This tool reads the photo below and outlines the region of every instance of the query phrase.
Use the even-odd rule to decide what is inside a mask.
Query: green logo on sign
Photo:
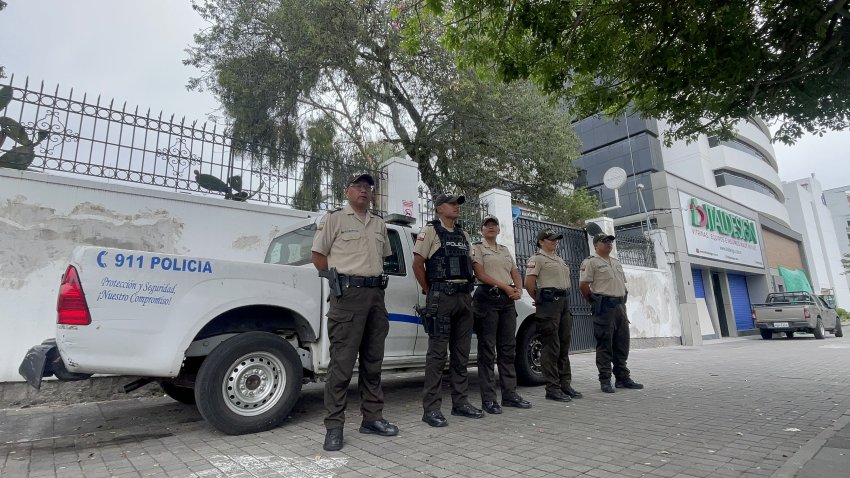
[[[691,198],[689,207],[691,215],[691,220],[692,226],[706,229],[727,236],[755,244],[758,244],[757,235],[754,222],[731,213],[706,203],[699,204],[697,198]]]

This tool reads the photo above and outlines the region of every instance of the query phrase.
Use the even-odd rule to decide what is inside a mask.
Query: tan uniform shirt
[[[440,248],[441,242],[434,226],[429,223],[424,226],[417,237],[413,252],[420,255],[427,260]],[[470,236],[464,231],[464,235],[468,243],[471,242]],[[471,249],[468,252],[471,258]]]
[[[507,284],[511,284],[513,280],[510,273],[516,266],[514,259],[507,247],[499,244],[492,246],[485,242],[476,243],[472,245],[472,259],[474,263],[478,263],[482,265],[486,274],[496,281]]]
[[[365,221],[361,220],[349,204],[340,210],[327,213],[321,221],[313,240],[312,251],[328,256],[328,268],[336,268],[340,274],[364,276],[376,276],[383,273],[383,258],[392,254],[385,223],[381,217],[368,212]]]
[[[560,257],[555,254],[548,254],[539,249],[537,253],[528,260],[526,268],[526,276],[536,276],[537,285],[538,289],[549,288],[567,289],[571,288],[570,279],[570,271],[569,267]]]
[[[593,255],[584,260],[581,265],[580,272],[580,282],[586,282],[590,284],[591,293],[615,297],[623,297],[626,293],[626,279],[622,265],[619,260],[613,257],[606,259]]]

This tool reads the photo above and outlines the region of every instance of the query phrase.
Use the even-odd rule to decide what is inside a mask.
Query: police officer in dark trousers
[[[422,420],[433,427],[448,426],[447,421],[441,411],[441,389],[443,372],[447,358],[447,347],[450,353],[450,377],[452,392],[452,415],[474,418],[483,418],[483,412],[470,404],[467,395],[468,384],[467,367],[470,352],[473,323],[471,292],[473,285],[473,274],[469,236],[456,223],[465,196],[442,194],[435,197],[434,202],[438,218],[425,225],[415,241],[413,269],[416,279],[427,297],[425,311],[420,314],[425,328],[429,335],[423,398],[424,414]]]
[[[535,299],[537,326],[543,346],[541,357],[541,367],[546,383],[546,399],[564,402],[569,402],[573,398],[582,398],[582,394],[571,387],[571,369],[569,357],[569,349],[571,341],[572,318],[569,309],[568,293],[571,286],[569,266],[556,254],[557,242],[564,237],[551,229],[543,229],[537,236],[538,253],[528,259],[526,270],[525,287]]]
[[[499,379],[503,406],[531,409],[531,403],[525,400],[516,392],[517,380],[515,366],[516,342],[516,309],[513,302],[522,298],[521,278],[512,255],[507,247],[497,243],[496,239],[500,231],[499,220],[494,216],[486,216],[482,222],[481,229],[483,241],[474,243],[472,247],[473,270],[480,283],[473,296],[474,329],[478,339],[478,371],[483,410],[490,414],[502,414],[502,409],[496,399],[494,368],[495,359],[498,358]]]
[[[324,421],[327,431],[323,447],[328,452],[342,449],[347,391],[359,352],[358,387],[361,397],[362,422],[359,432],[393,437],[398,434],[398,428],[384,419],[382,415],[384,400],[381,384],[381,371],[386,338],[389,329],[388,316],[384,298],[387,277],[383,275],[383,258],[392,254],[385,223],[382,218],[369,212],[375,180],[368,174],[358,174],[350,177],[345,190],[349,205],[325,215],[317,229],[312,248],[312,262],[320,272],[329,270],[339,274],[331,277],[330,309],[327,314],[330,360],[324,397],[327,414]]]
[[[583,296],[591,305],[594,335],[596,340],[596,360],[602,392],[614,394],[615,390],[610,381],[612,372],[616,379],[614,385],[618,388],[643,389],[643,385],[635,382],[630,378],[630,372],[627,366],[630,339],[629,330],[629,323],[626,312],[626,302],[627,294],[625,274],[622,265],[618,259],[610,256],[616,236],[600,233],[593,237],[593,243],[596,254],[582,261],[579,284]]]

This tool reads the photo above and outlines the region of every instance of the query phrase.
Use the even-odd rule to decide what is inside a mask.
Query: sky
[[[187,56],[185,50],[193,44],[193,34],[205,27],[205,23],[192,9],[189,0],[6,0],[9,5],[0,15],[0,64],[5,66],[7,75],[14,74],[16,86],[28,76],[31,83],[44,81],[46,89],[53,90],[59,85],[60,96],[74,88],[74,97],[83,92],[138,108],[199,121],[207,120],[212,115],[222,119],[216,99],[208,92],[187,91],[185,85],[190,77],[198,76],[199,72],[181,63]],[[828,133],[822,137],[807,135],[791,147],[779,144],[774,146],[779,168],[779,176],[784,181],[806,178],[814,173],[824,189],[850,186],[850,167],[846,160],[850,152],[850,131]]]

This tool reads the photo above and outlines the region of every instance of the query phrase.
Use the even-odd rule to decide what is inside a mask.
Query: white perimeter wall
[[[671,273],[663,270],[628,265],[624,265],[628,291],[627,312],[630,323],[630,333],[633,338],[682,337],[682,331],[675,291],[673,285]]]
[[[111,183],[37,173],[0,169],[0,332],[0,381],[22,381],[16,370],[28,348],[55,336],[55,308],[59,283],[71,251],[76,245],[93,245],[245,261],[262,262],[269,243],[286,224],[308,217],[307,213],[277,207],[228,201],[221,198],[160,191]]]

